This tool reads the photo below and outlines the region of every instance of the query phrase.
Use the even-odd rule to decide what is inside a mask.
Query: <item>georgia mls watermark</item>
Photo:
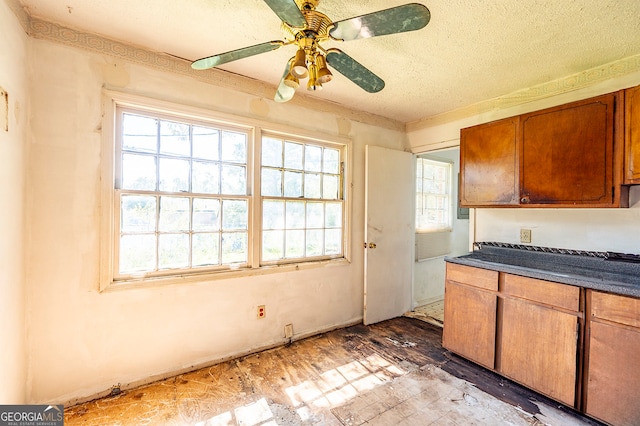
[[[0,426],[64,426],[64,405],[0,405]]]

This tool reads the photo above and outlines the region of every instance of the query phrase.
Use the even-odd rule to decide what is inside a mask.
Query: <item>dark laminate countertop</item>
[[[474,251],[469,254],[457,257],[445,257],[446,262],[476,267],[577,286],[640,298],[640,263],[627,260],[617,260],[617,253],[585,252],[524,246],[516,246],[500,243],[477,243]]]

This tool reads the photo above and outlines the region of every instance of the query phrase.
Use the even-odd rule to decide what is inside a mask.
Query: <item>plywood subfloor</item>
[[[503,425],[599,425],[574,412],[450,353],[440,346],[442,329],[415,319],[402,317],[369,326],[359,325],[327,333],[278,348],[223,363],[124,392],[119,395],[65,408],[65,425],[315,425]]]

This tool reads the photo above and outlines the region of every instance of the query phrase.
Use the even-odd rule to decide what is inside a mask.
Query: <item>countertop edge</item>
[[[488,261],[477,259],[461,257],[445,257],[445,262],[469,266],[533,278],[548,281],[591,289],[619,295],[640,298],[640,288],[625,283],[608,280],[604,280],[583,275],[554,273],[554,272],[542,269],[538,269]]]

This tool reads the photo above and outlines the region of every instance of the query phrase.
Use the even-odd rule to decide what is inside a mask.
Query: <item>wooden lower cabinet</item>
[[[577,359],[577,332],[578,320],[577,316],[523,300],[504,298],[501,322],[501,350],[499,372],[504,375],[528,387],[570,406],[574,406],[575,402]]]
[[[496,295],[454,282],[447,281],[445,291],[445,307],[443,339],[443,347],[490,369],[494,369],[496,316],[497,299]]]
[[[545,395],[614,426],[640,426],[640,298],[610,294],[588,289],[456,264],[447,263],[443,341],[444,347]]]
[[[640,404],[637,399],[640,392],[640,326],[640,299],[626,297],[596,292],[591,293],[591,317],[588,342],[588,363],[586,383],[586,414],[617,426],[640,426]]]
[[[495,352],[496,344],[495,339],[497,303],[498,272],[447,263],[447,278],[445,286],[445,297],[443,343],[443,347],[490,369],[494,369]]]

